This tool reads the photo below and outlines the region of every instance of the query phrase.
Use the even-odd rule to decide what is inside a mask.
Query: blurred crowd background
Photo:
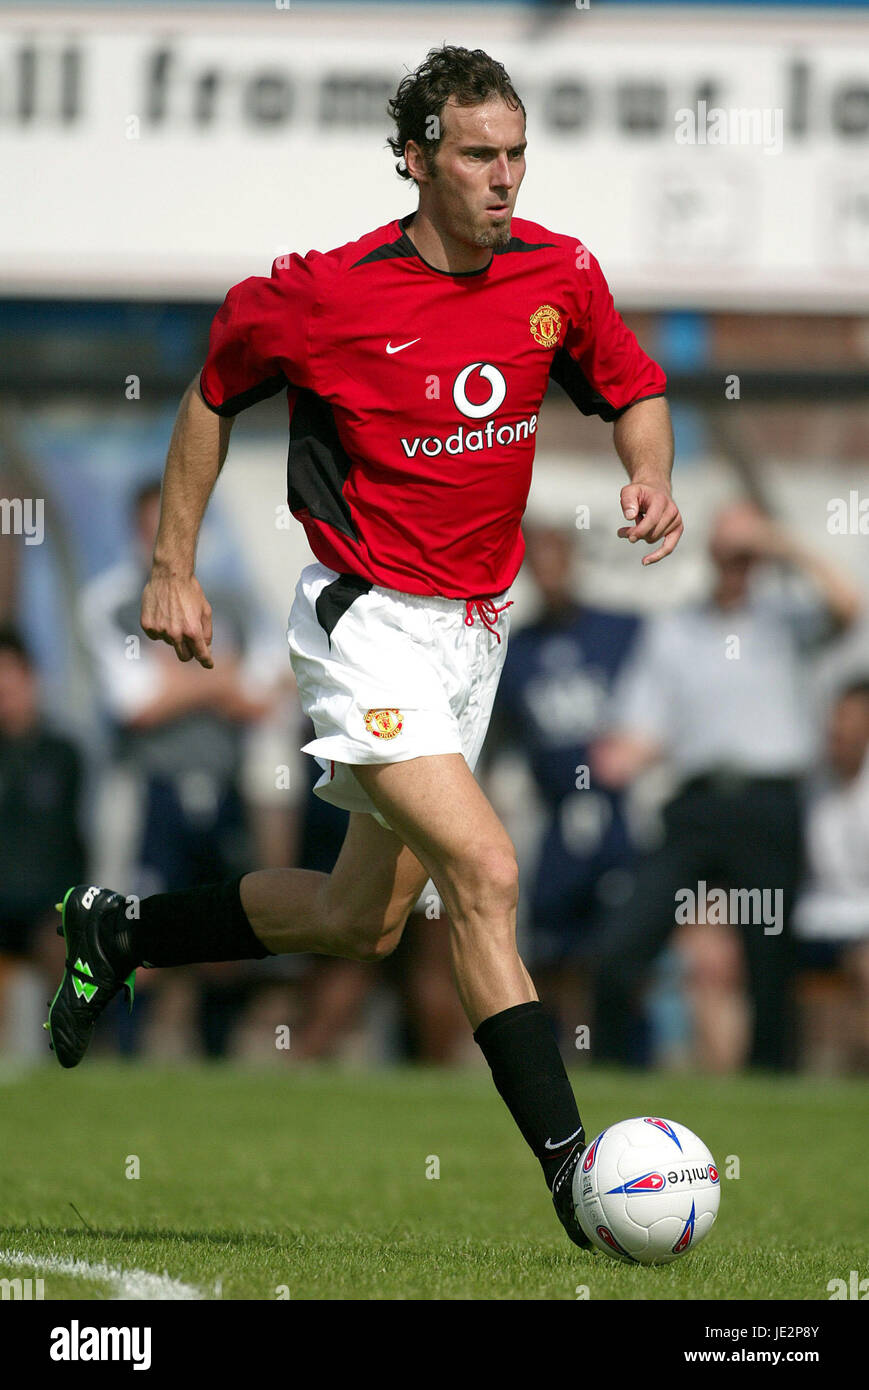
[[[685,536],[673,557],[650,569],[616,536],[623,479],[607,424],[579,415],[554,384],[543,409],[510,649],[479,777],[517,844],[522,874],[521,947],[571,1063],[865,1074],[869,1061],[869,82],[864,7],[573,4],[319,5],[0,5],[0,156],[8,169],[0,238],[0,1064],[50,1062],[41,1020],[63,964],[54,905],[74,882],[100,882],[135,898],[271,866],[332,867],[346,816],[318,800],[284,635],[296,580],[310,553],[285,505],[286,405],[280,396],[241,416],[201,534],[197,573],[214,610],[214,671],[204,671],[143,636],[137,616],[156,528],[163,461],[179,397],[204,360],[210,320],[231,282],[266,269],[281,250],[328,249],[408,211],[413,199],[391,170],[384,103],[403,73],[443,40],[483,47],[504,61],[529,110],[529,171],[518,214],[581,237],[601,261],[624,317],[668,374]],[[230,1058],[291,1067],[316,1062],[482,1064],[450,981],[445,915],[429,883],[396,953],[381,966],[304,956],[138,974],[134,1013],[115,1003],[93,1049],[139,1059]],[[675,142],[674,110],[700,101],[783,112],[783,144]]]

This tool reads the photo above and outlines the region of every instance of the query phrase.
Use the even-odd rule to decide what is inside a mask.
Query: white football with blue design
[[[720,1197],[720,1175],[711,1153],[699,1137],[680,1123],[657,1117],[637,1117],[618,1122],[601,1132],[587,1147],[573,1177],[573,1194],[578,1220],[594,1247],[617,1259],[646,1265],[667,1263],[692,1250],[711,1230],[718,1212]]]

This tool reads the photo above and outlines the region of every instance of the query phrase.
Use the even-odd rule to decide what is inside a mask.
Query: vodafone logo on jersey
[[[494,413],[503,403],[506,396],[507,388],[506,380],[500,370],[489,363],[477,362],[462,369],[453,385],[453,400],[457,408],[467,419],[483,419]],[[466,387],[469,379],[474,372],[479,372],[480,377],[489,383],[491,389],[488,400],[480,404],[474,404],[467,398]]]
[[[487,420],[485,427],[467,430],[463,424],[446,437],[437,435],[419,436],[409,439],[401,437],[400,442],[407,457],[412,458],[419,452],[428,457],[435,457],[442,453],[454,455],[496,447],[502,447],[527,439],[536,432],[537,414],[509,424],[497,426],[491,417],[503,404],[507,395],[507,382],[502,372],[491,363],[475,362],[461,369],[453,382],[452,399],[457,409],[467,420]],[[484,401],[472,401],[468,395],[468,388],[473,380],[478,389],[471,386],[474,395],[479,395],[481,383],[488,384],[489,396]]]

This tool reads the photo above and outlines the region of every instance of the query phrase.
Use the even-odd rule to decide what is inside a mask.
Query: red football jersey
[[[278,257],[269,277],[251,277],[230,290],[214,321],[200,389],[210,408],[227,417],[283,388],[289,391],[288,505],[305,528],[311,548],[323,565],[407,593],[463,598],[499,595],[513,582],[525,551],[520,526],[530,485],[538,415],[550,376],[563,386],[581,411],[612,421],[636,401],[664,394],[667,379],[659,366],[644,353],[616,310],[598,262],[577,239],[513,217],[510,240],[482,270],[453,274],[424,262],[406,231],[412,213],[335,250]]]

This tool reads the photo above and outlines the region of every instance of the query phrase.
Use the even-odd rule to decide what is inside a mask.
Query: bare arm
[[[204,668],[213,668],[210,646],[212,638],[211,608],[194,574],[196,547],[204,512],[227,454],[232,420],[219,417],[207,407],[201,395],[197,379],[188,388],[179,407],[167,457],[162,486],[161,513],[150,578],[143,593],[140,624],[148,637],[169,643],[183,663],[194,657]]]
[[[667,402],[664,397],[654,397],[631,406],[614,424],[613,443],[631,481],[621,491],[621,503],[624,517],[633,524],[619,529],[618,535],[634,543],[642,538],[648,545],[663,540],[663,544],[653,553],[643,558],[643,565],[657,562],[674,549],[682,534],[683,522],[669,489],[674,453],[673,434]]]
[[[781,558],[804,573],[815,586],[827,607],[837,628],[842,631],[846,630],[859,620],[863,612],[863,600],[859,589],[850,577],[840,571],[823,557],[805,549],[797,542],[783,536]]]

